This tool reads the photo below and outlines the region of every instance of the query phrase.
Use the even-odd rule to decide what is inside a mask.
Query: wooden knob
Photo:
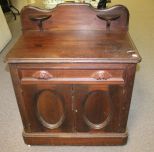
[[[33,74],[32,77],[38,79],[42,79],[46,80],[54,77],[47,71],[41,70],[42,71],[38,71]]]
[[[93,78],[97,80],[106,80],[112,77],[112,76],[109,72],[105,71],[99,71],[95,72],[92,76],[92,78]]]

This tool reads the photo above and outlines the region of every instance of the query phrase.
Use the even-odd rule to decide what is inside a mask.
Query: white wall
[[[1,5],[0,8],[0,53],[2,50],[10,40],[12,37],[10,30],[6,21],[5,17],[1,8]]]

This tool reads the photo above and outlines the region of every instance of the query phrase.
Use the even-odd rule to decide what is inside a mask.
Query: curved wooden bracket
[[[116,25],[112,25],[113,27],[116,26],[116,30],[117,29],[121,27],[121,29],[126,30],[128,30],[129,18],[129,12],[127,8],[128,7],[126,7],[123,5],[117,5],[113,6],[109,8],[104,9],[100,9],[97,14],[97,17],[100,19],[102,19],[109,23],[107,23],[106,24],[106,28],[107,26],[107,24],[109,25],[110,23],[109,22],[113,21],[113,20],[117,20],[117,27]]]
[[[31,21],[36,22],[38,26],[40,31],[41,31],[45,30],[43,28],[43,23],[44,21],[49,19],[51,16],[52,15],[44,15],[46,14],[42,15],[29,16],[29,18]]]
[[[109,72],[105,71],[99,71],[95,72],[92,76],[92,78],[93,78],[97,80],[106,80],[112,77],[112,76]]]
[[[101,19],[106,21],[106,29],[109,30],[110,30],[110,26],[112,21],[117,20],[119,17],[120,19],[120,14],[106,14],[108,15],[104,14],[98,14],[97,17]]]
[[[46,80],[54,77],[47,71],[41,70],[42,71],[37,71],[31,76],[34,78],[38,79],[42,79]]]

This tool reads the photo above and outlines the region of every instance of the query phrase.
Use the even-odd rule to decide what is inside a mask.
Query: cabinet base
[[[127,132],[123,133],[85,133],[29,133],[23,132],[23,137],[26,144],[31,145],[87,145],[91,146],[100,145],[122,145],[126,144],[128,136]]]

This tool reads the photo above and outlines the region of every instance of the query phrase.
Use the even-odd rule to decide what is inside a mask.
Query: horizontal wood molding
[[[124,138],[128,136],[128,135],[127,131],[123,133],[41,133],[43,132],[39,133],[27,133],[23,131],[23,136],[26,137],[48,137],[55,138],[53,137],[66,138],[73,138],[71,137],[78,138],[94,138],[92,137],[97,138],[107,138],[111,137],[116,138],[120,137]]]
[[[81,133],[72,134],[70,133],[66,135],[65,134],[59,135],[57,134],[49,136],[45,134],[31,134],[23,133],[24,140],[26,144],[37,145],[43,145],[41,144],[48,145],[85,145],[89,146],[104,145],[122,145],[126,144],[128,136],[127,137],[127,133],[111,133],[105,134],[99,135],[101,134],[96,134],[92,136],[89,134],[79,134]]]

